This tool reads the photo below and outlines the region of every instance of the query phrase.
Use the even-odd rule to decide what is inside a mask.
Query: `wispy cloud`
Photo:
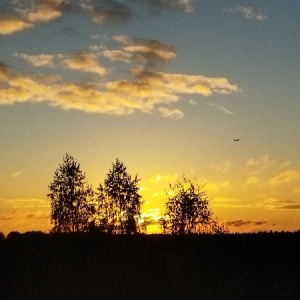
[[[261,203],[262,206],[268,209],[275,210],[296,210],[300,209],[300,201],[294,200],[287,200],[275,199],[271,198]]]
[[[197,101],[193,100],[195,99],[190,99],[188,102],[189,104],[195,106],[193,105],[197,105]]]
[[[266,220],[250,220],[236,219],[238,220],[233,220],[224,222],[225,224],[226,225],[232,227],[237,227],[237,228],[251,225],[252,226],[261,226],[268,223],[268,221]]]
[[[156,183],[164,181],[162,182],[168,182],[177,180],[179,177],[179,173],[177,172],[171,175],[164,175],[158,174],[153,178],[150,179],[150,182],[154,182]]]
[[[115,22],[125,21],[131,19],[133,15],[130,7],[125,4],[118,1],[111,0],[97,1],[93,1],[81,0],[80,7],[91,16],[91,18],[94,24],[101,25],[108,23]]]
[[[269,180],[269,183],[272,185],[277,185],[291,182],[292,181],[299,180],[300,178],[300,171],[298,171],[290,169],[283,172],[282,172]]]
[[[256,184],[261,180],[256,176],[252,176],[248,177],[245,183],[247,185],[252,185]]]
[[[150,5],[154,7],[160,8],[162,7],[180,9],[184,10],[186,13],[190,13],[193,11],[194,11],[193,1],[191,0],[142,0],[143,3],[149,4]],[[137,0],[137,1],[141,1],[141,0]]]
[[[244,17],[244,18],[253,20],[258,21],[264,21],[268,18],[266,15],[250,6],[240,6],[235,8],[231,7],[228,7],[223,9],[223,12],[228,13],[238,13]]]
[[[276,161],[269,156],[268,154],[265,154],[257,158],[250,158],[246,160],[246,167],[248,172],[253,176],[258,173],[264,171],[262,170],[271,169],[278,164],[276,162]]]
[[[26,6],[27,1],[23,2],[19,1],[13,1],[18,4],[17,5],[16,9],[24,19],[31,23],[46,22],[52,21],[62,16],[62,10],[64,2],[63,0],[40,0],[38,1],[31,1],[31,4]]]
[[[221,190],[227,189],[230,185],[230,181],[227,180],[215,181],[202,180],[204,179],[200,180],[203,185],[205,190],[209,192],[219,192]]]
[[[13,172],[11,175],[11,177],[15,179],[16,178],[20,177],[23,173],[23,171],[15,171],[17,172]]]
[[[300,186],[298,186],[293,189],[293,193],[300,196]]]
[[[166,118],[178,119],[182,119],[184,115],[184,114],[181,110],[177,109],[170,109],[163,107],[159,107],[158,109],[162,116]]]
[[[227,114],[233,114],[233,112],[227,109],[221,105],[212,103],[209,103],[209,105]]]
[[[211,169],[218,173],[224,173],[228,171],[232,164],[228,159],[227,160],[220,162],[211,166]]]
[[[36,67],[52,66],[54,65],[53,61],[55,57],[55,55],[46,54],[34,55],[30,55],[22,53],[15,53],[14,56],[22,59],[28,63]]]

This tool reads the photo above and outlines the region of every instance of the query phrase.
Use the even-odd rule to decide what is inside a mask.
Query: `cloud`
[[[228,13],[237,13],[241,14],[244,18],[253,20],[258,21],[265,21],[268,17],[264,14],[262,12],[258,11],[251,7],[241,6],[235,8],[231,7],[228,7],[223,9],[223,12]]]
[[[147,4],[157,8],[170,8],[181,9],[187,13],[193,12],[194,11],[194,7],[192,3],[192,0],[142,0],[142,1]],[[141,0],[137,0],[140,1],[141,1]]]
[[[256,176],[251,176],[246,180],[245,184],[247,185],[251,185],[256,184],[261,180]]]
[[[297,171],[290,169],[288,170],[287,170],[270,179],[269,182],[272,185],[277,185],[287,183],[300,179],[300,171]]]
[[[13,172],[11,175],[11,177],[15,179],[15,178],[19,177],[24,173],[21,171],[16,171],[18,172]]]
[[[195,106],[193,105],[197,105],[197,101],[193,100],[194,99],[190,99],[188,102],[189,104]]]
[[[210,106],[214,107],[219,110],[227,114],[233,114],[233,112],[227,109],[220,105],[212,103],[209,103]]]
[[[251,158],[247,159],[246,164],[247,169],[249,173],[253,176],[258,173],[261,172],[265,171],[264,170],[272,168],[277,165],[276,161],[270,158],[271,157],[267,154],[265,154],[260,157],[256,158]]]
[[[216,164],[212,165],[211,168],[212,169],[216,172],[219,173],[224,173],[228,171],[228,170],[231,166],[232,165],[230,161],[228,159],[226,160]]]
[[[183,94],[208,96],[214,94],[228,94],[238,91],[237,86],[229,82],[227,78],[211,77],[200,75],[166,73],[152,70],[151,68],[157,67],[158,63],[165,63],[176,57],[174,47],[156,40],[134,39],[123,35],[114,37],[115,41],[121,44],[121,48],[112,51],[98,46],[90,47],[91,53],[81,53],[69,56],[61,54],[41,54],[37,55],[19,54],[14,55],[35,66],[39,67],[50,66],[63,67],[84,73],[88,72],[101,75],[107,74],[109,70],[100,64],[99,57],[117,61],[121,60],[130,64],[129,77],[124,79],[109,80],[108,76],[102,78],[100,83],[98,78],[83,84],[68,82],[63,82],[59,76],[36,76],[28,74],[15,74],[4,63],[0,64],[0,104],[11,104],[19,102],[46,102],[52,106],[59,107],[67,110],[72,109],[90,112],[119,115],[131,114],[137,111],[151,113],[158,107],[161,114],[166,117],[183,118],[183,112],[177,109],[170,110],[164,106],[178,102]],[[138,66],[131,66],[132,62]]]
[[[64,2],[63,0],[41,0],[37,1],[31,1],[31,3],[30,7],[26,6],[22,3],[18,1],[18,6],[16,9],[21,15],[26,20],[31,23],[46,22],[52,21],[62,16],[62,10]]]
[[[14,15],[0,15],[0,35],[8,35],[20,31],[34,27],[35,24],[54,21],[62,17],[67,11],[83,12],[90,16],[93,23],[97,25],[127,21],[133,18],[137,12],[136,8],[136,4],[146,3],[148,7],[165,8],[176,8],[188,13],[194,10],[192,3],[192,0],[140,0],[127,3],[123,1],[111,0],[82,0],[78,1],[52,0],[15,0],[13,1],[7,1],[8,3],[7,7],[5,7],[6,11],[10,11]]]
[[[81,53],[82,54],[75,55],[71,57],[67,57],[63,59],[63,62],[68,68],[85,72],[97,73],[98,74],[103,75],[107,73],[107,69],[99,64],[97,56],[93,54],[89,54]]]
[[[300,201],[292,200],[282,200],[274,199],[270,199],[261,204],[268,209],[277,210],[296,210],[300,209]]]
[[[281,162],[280,169],[283,169],[288,167],[292,164],[291,163],[290,161],[286,161],[282,163]]]
[[[168,62],[174,59],[176,55],[174,47],[168,44],[161,42],[157,40],[134,39],[124,35],[118,35],[114,37],[114,40],[122,44],[122,48],[117,52],[116,51],[112,52],[106,51],[107,57],[112,57],[115,61],[120,57],[123,61],[125,56],[126,59],[130,58],[140,65],[145,67],[154,66],[159,62]]]
[[[298,187],[294,188],[293,193],[297,195],[300,195],[300,186],[296,186]]]
[[[262,13],[258,11],[257,11],[251,7],[249,7],[241,6],[237,8],[237,11],[241,13],[245,18],[249,19],[253,19],[257,21],[263,21],[268,18],[267,17],[267,16]]]
[[[177,172],[172,175],[165,175],[157,174],[156,177],[150,179],[150,182],[155,182],[157,183],[162,181],[167,182],[174,181],[178,179],[179,177],[179,173]]]
[[[12,73],[9,69],[7,65],[0,63],[0,104],[13,104],[19,102],[30,102],[28,101],[36,102],[45,101],[49,97],[53,97],[57,94],[52,90],[50,85],[51,81],[48,76],[48,85],[47,82],[47,76],[42,77],[38,79],[28,75],[19,75]],[[42,83],[44,79],[45,83]]]
[[[91,53],[81,53],[76,55],[70,56],[59,54],[53,55],[47,54],[33,55],[29,55],[21,53],[20,54],[16,53],[15,56],[22,59],[26,62],[36,67],[55,66],[59,64],[63,65],[68,68],[74,70],[85,72],[96,73],[102,75],[107,74],[107,69],[99,64],[98,58],[95,54]]]
[[[115,22],[125,21],[131,19],[133,15],[130,8],[125,4],[118,1],[110,0],[103,0],[98,2],[94,1],[81,1],[80,6],[82,9],[90,15],[94,24],[100,25],[108,23]]]
[[[203,185],[205,190],[209,192],[219,192],[220,190],[227,189],[230,185],[230,181],[226,180],[215,182],[205,180],[201,180],[201,182]]]
[[[125,51],[123,50],[103,50],[101,54],[103,56],[109,59],[114,62],[118,61],[128,63],[130,63],[133,56],[133,54]]]
[[[28,63],[36,67],[53,66],[54,55],[45,54],[35,55],[29,55],[21,53],[20,54],[16,53],[15,56],[22,59]]]
[[[167,108],[163,107],[159,107],[158,109],[162,116],[166,118],[178,119],[182,119],[184,115],[184,113],[178,109],[173,109],[171,110]]]
[[[268,223],[268,221],[262,220],[264,221],[249,220],[237,219],[239,220],[235,220],[224,222],[225,225],[235,227],[240,227],[252,225],[256,226],[260,226]]]
[[[0,15],[0,35],[9,35],[14,33],[20,31],[34,27],[33,26],[33,25],[18,18],[14,17],[5,17]]]

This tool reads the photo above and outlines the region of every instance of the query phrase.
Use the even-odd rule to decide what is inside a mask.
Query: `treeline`
[[[213,234],[165,235],[138,235],[130,236],[95,232],[91,233],[77,232],[44,234],[40,232],[29,232],[24,234],[12,234],[0,241],[1,286],[0,299],[108,299],[212,299],[228,299],[232,300],[249,299],[300,299],[300,233],[273,233],[217,235]]]
[[[112,234],[137,234],[146,232],[146,223],[141,216],[141,209],[144,201],[139,193],[138,183],[140,179],[137,174],[133,177],[128,173],[125,165],[118,158],[112,166],[102,184],[101,182],[96,191],[86,182],[86,178],[75,158],[67,153],[63,158],[63,162],[55,171],[53,180],[50,184],[48,196],[51,202],[51,221],[53,225],[52,232],[79,232],[94,231]],[[209,201],[205,193],[196,181],[192,181],[184,176],[174,184],[169,184],[169,189],[166,193],[165,212],[160,221],[163,233],[170,234],[213,233],[228,233],[227,227],[219,223],[209,207]]]

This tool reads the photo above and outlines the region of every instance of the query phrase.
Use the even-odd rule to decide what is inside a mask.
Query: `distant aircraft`
[[[241,139],[237,138],[239,139],[234,139],[234,141],[239,141]]]

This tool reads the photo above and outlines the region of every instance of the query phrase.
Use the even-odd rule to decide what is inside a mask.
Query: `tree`
[[[71,155],[67,153],[63,159],[63,163],[55,172],[53,182],[51,182],[49,186],[50,192],[47,196],[51,201],[51,223],[55,225],[52,230],[54,232],[75,232],[88,230],[89,224],[93,216],[94,208],[91,202],[94,194],[91,187],[85,181],[85,174],[81,171],[80,166]]]
[[[138,221],[140,217],[140,211],[142,202],[141,197],[138,193],[139,189],[137,185],[139,180],[137,174],[133,179],[126,169],[125,165],[117,159],[116,160],[111,169],[110,169],[104,182],[104,185],[100,184],[98,188],[98,194],[97,198],[98,206],[97,211],[99,228],[107,232],[122,234],[127,234],[138,233],[139,231]]]
[[[183,179],[177,181],[174,185],[170,184],[170,189],[166,192],[167,200],[165,205],[166,207],[166,211],[161,221],[162,228],[164,233],[178,234],[201,233],[225,233],[229,231],[223,224],[218,225],[218,220],[214,216],[208,206],[209,202],[205,192],[200,187],[197,182],[192,181],[183,176]]]

